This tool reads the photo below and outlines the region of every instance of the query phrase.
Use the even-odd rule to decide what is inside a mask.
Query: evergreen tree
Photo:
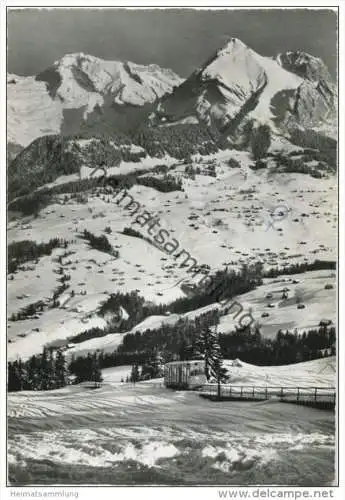
[[[40,360],[38,356],[33,355],[27,362],[26,364],[27,368],[27,383],[31,391],[32,390],[39,390],[40,386]]]
[[[39,378],[39,390],[48,390],[51,388],[54,376],[53,375],[53,361],[48,349],[44,348],[40,361]]]
[[[64,387],[67,383],[67,373],[65,357],[63,351],[59,349],[56,354],[55,367],[55,387],[58,388]]]
[[[216,327],[213,331],[209,326],[202,328],[196,344],[196,348],[195,354],[198,359],[203,358],[205,362],[205,374],[208,381],[212,377],[218,380],[220,376],[224,380],[224,372],[221,372],[222,358],[217,330],[217,326],[219,322],[219,318],[217,314],[214,318],[214,323]]]
[[[157,350],[155,348],[152,353],[150,355],[147,362],[143,365],[141,373],[141,378],[143,379],[150,378],[148,379],[157,378],[162,375],[162,359]]]
[[[271,131],[269,125],[259,125],[256,130],[253,131],[252,136],[251,144],[252,152],[254,160],[259,160],[266,156],[266,155],[271,143]]]
[[[14,365],[15,364],[10,362],[9,364],[8,362],[7,382],[7,388],[8,392],[16,391],[20,391],[20,386],[19,381],[16,370]]]
[[[20,391],[24,389],[25,380],[25,376],[24,367],[21,359],[12,362],[14,363],[9,363],[8,370],[8,392],[15,391]]]
[[[80,370],[79,368],[80,376],[80,380],[83,381],[92,381],[93,371],[93,361],[91,353],[89,351],[86,358],[81,357],[80,360]]]
[[[139,381],[140,377],[138,365],[136,364],[135,363],[132,367],[130,378],[130,382],[134,383],[138,381]]]
[[[91,374],[91,380],[94,382],[95,386],[96,386],[103,381],[102,374],[100,366],[100,358],[97,352],[95,352],[92,357]]]
[[[192,353],[191,355],[192,347],[187,342],[185,338],[182,338],[182,339],[179,350],[179,358],[182,362],[183,361],[191,359]]]
[[[18,362],[17,368],[18,378],[20,382],[20,390],[26,389],[25,388],[27,376],[25,364],[23,363],[21,359],[19,359]]]
[[[253,120],[249,120],[243,125],[242,130],[242,134],[243,138],[242,143],[242,147],[243,149],[247,149],[250,145],[252,137],[253,132],[254,124]]]
[[[57,387],[56,380],[56,353],[52,348],[50,349],[49,350],[49,360],[48,364],[49,374],[49,389],[54,389]]]

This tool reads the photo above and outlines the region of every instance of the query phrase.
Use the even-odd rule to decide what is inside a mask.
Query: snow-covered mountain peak
[[[256,91],[265,84],[266,76],[264,69],[258,62],[255,57],[255,53],[242,42],[237,39],[233,38],[220,49],[216,53],[210,60],[208,60],[200,72],[201,81],[216,81],[219,85],[219,89],[225,98],[229,98],[229,90],[231,93],[231,101],[235,101],[241,103],[243,96]]]
[[[39,136],[58,133],[63,129],[65,133],[77,133],[82,122],[88,120],[95,109],[110,109],[113,116],[116,112],[112,105],[124,107],[138,108],[151,103],[164,95],[173,91],[183,80],[171,70],[162,68],[155,64],[151,64],[147,66],[129,62],[106,60],[81,52],[67,54],[57,60],[48,68],[35,76],[21,77],[14,75],[8,75],[7,79],[8,87],[8,118],[9,140],[24,146]],[[72,110],[69,115],[63,110]]]
[[[302,79],[296,75],[286,70],[280,65],[273,58],[262,56],[250,48],[240,40],[232,37],[210,60],[206,62],[200,73],[202,80],[215,80],[221,85],[224,96],[224,86],[241,100],[246,95],[250,95],[266,88],[266,92],[272,97],[275,92],[284,89],[296,88],[301,84]]]
[[[158,103],[152,123],[157,119],[160,125],[184,122],[194,123],[198,121],[210,128],[216,127],[223,136],[232,136],[235,141],[241,140],[243,126],[249,121],[268,125],[274,134],[288,133],[290,127],[317,127],[324,121],[333,119],[336,99],[336,90],[328,71],[322,60],[303,52],[288,52],[277,57],[271,57],[260,55],[240,40],[232,37],[218,50],[173,93]]]
[[[54,66],[58,66],[60,65],[67,66],[71,65],[76,64],[78,59],[82,57],[88,57],[82,52],[78,52],[80,53],[68,53],[61,57],[61,58],[54,61]]]
[[[219,55],[232,54],[232,53],[246,50],[250,50],[248,46],[245,44],[239,39],[232,37],[225,44],[222,48],[218,49],[217,54]]]
[[[89,101],[91,97],[92,104],[91,109],[97,104],[102,106],[104,96],[112,96],[115,102],[120,105],[127,104],[137,106],[142,106],[153,101],[167,93],[171,92],[175,86],[181,83],[182,79],[171,70],[161,68],[157,65],[146,66],[128,62],[106,60],[80,52],[63,55],[61,59],[56,61],[50,70],[56,73],[54,93],[65,103],[65,107],[79,107],[87,105],[90,109]],[[38,79],[47,80],[47,71],[39,75]]]

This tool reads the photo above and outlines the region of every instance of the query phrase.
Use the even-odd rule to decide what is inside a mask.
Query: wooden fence
[[[217,384],[205,384],[200,391],[200,395],[209,399],[215,400],[216,399],[238,401],[242,400],[247,401],[259,401],[271,399],[275,399],[283,402],[300,404],[317,407],[334,408],[336,401],[336,391],[334,387],[288,387],[266,386],[249,386],[225,385],[221,384],[219,389]]]

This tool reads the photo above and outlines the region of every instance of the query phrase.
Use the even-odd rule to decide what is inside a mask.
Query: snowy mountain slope
[[[274,173],[265,170],[252,171],[249,153],[227,150],[205,158],[200,157],[193,159],[193,165],[202,171],[193,180],[186,175],[183,164],[169,164],[169,174],[182,178],[184,191],[161,192],[143,185],[134,185],[128,193],[146,210],[158,216],[161,224],[198,263],[208,265],[211,270],[230,268],[239,269],[243,264],[261,261],[266,269],[310,261],[336,259],[336,179],[332,176],[320,180],[301,174]],[[62,263],[66,273],[71,276],[69,284],[75,295],[61,307],[46,310],[37,318],[9,322],[8,359],[14,359],[20,354],[23,358],[42,351],[43,345],[59,340],[64,340],[95,326],[104,328],[104,319],[96,314],[100,304],[116,291],[124,293],[136,290],[150,302],[167,304],[185,295],[183,284],[191,279],[181,263],[143,239],[122,234],[124,227],[132,227],[146,237],[152,239],[145,228],[136,223],[129,210],[116,203],[116,193],[93,188],[75,195],[59,184],[59,195],[55,195],[48,206],[25,218],[18,217],[8,224],[8,242],[26,240],[45,242],[57,236],[73,242],[66,249],[74,253]],[[306,310],[297,310],[296,304],[272,309],[268,318],[260,319],[267,306],[262,296],[272,291],[269,283],[243,297],[245,309],[255,304],[254,316],[262,322],[265,335],[273,336],[279,327],[312,327],[325,317],[335,321],[334,290],[324,290],[325,285],[334,281],[323,275],[316,279],[305,276],[299,286],[308,294]],[[9,316],[32,303],[51,297],[58,284],[55,259],[60,251],[56,250],[51,255],[29,263],[16,271],[8,282]],[[90,248],[79,235],[85,229],[96,235],[106,234],[109,241],[121,254],[116,260],[109,255]],[[79,344],[75,349],[76,353],[100,348],[112,351],[121,340],[122,335],[113,330],[113,334]],[[270,226],[270,211],[281,203],[291,209],[287,218]],[[171,322],[177,318],[172,315],[166,317],[156,316],[135,327],[158,327],[162,322]],[[227,331],[233,328],[234,320],[231,315],[223,318],[221,326]],[[114,170],[129,171],[142,163],[122,163]],[[202,170],[214,162],[216,177],[208,175]],[[227,163],[231,157],[239,162],[239,168],[230,168]],[[201,311],[191,311],[188,316],[198,315]],[[111,234],[104,233],[106,227],[111,227]],[[152,159],[143,158],[148,167]]]
[[[7,165],[9,165],[14,158],[22,151],[23,147],[17,144],[10,142],[8,142],[7,145]]]
[[[193,292],[193,284],[183,265],[157,247],[144,229],[134,223],[130,213],[116,203],[116,184],[95,186],[89,179],[101,175],[105,168],[108,176],[127,175],[129,193],[140,205],[158,216],[162,227],[169,232],[188,253],[212,272],[227,268],[239,270],[242,265],[260,261],[265,269],[320,260],[336,261],[336,212],[335,143],[326,139],[322,147],[317,134],[311,134],[309,129],[315,122],[320,129],[332,122],[333,86],[323,66],[310,58],[310,67],[303,68],[304,58],[280,55],[276,60],[261,56],[236,39],[232,40],[176,89],[181,79],[157,67],[104,61],[82,54],[67,55],[35,79],[10,76],[8,84],[14,102],[21,103],[25,119],[14,121],[15,111],[8,115],[11,130],[17,131],[27,140],[38,131],[46,135],[35,140],[14,159],[10,166],[8,188],[10,204],[9,242],[24,240],[46,242],[57,235],[69,241],[68,248],[74,255],[62,265],[70,277],[69,286],[74,295],[64,294],[58,307],[50,308],[51,298],[60,280],[56,272],[56,252],[18,268],[9,279],[9,316],[39,301],[48,301],[48,307],[41,314],[9,321],[9,355],[11,359],[40,352],[44,345],[67,340],[92,327],[107,328],[107,319],[98,315],[99,306],[113,293],[136,291],[151,304],[168,304]],[[305,285],[307,310],[297,310],[295,303],[278,305],[262,321],[264,335],[273,337],[279,327],[313,327],[325,316],[334,321],[335,311],[334,291],[324,290],[326,278],[321,277],[316,287]],[[143,127],[134,138],[115,132],[112,125],[108,136],[88,134],[75,136],[58,135],[60,130],[66,131],[66,121],[90,123],[97,115],[106,120],[121,108],[125,121],[130,110],[142,109],[167,90],[173,93],[160,99],[151,118],[151,127]],[[246,144],[240,151],[218,143],[217,134],[236,139],[250,122],[267,124],[273,132],[268,157],[262,159],[259,170]],[[73,350],[83,353],[101,348],[110,352],[121,342],[123,335],[111,325],[110,335],[81,342]],[[85,229],[98,236],[106,234],[110,244],[119,251],[119,259],[89,247],[80,236]],[[140,320],[133,331],[176,321],[176,316],[155,315]],[[265,284],[260,291],[243,296],[247,308],[254,302],[259,318],[266,310],[261,296],[269,285]],[[280,205],[288,206],[288,216],[272,226],[271,213]],[[234,328],[233,317],[223,317],[221,326],[226,331]],[[148,186],[138,182],[140,174],[151,178]],[[140,237],[122,233],[133,225]],[[209,146],[200,151],[190,146],[194,142]],[[188,313],[190,319],[201,312],[196,310]],[[41,128],[48,118],[50,129]]]
[[[245,339],[245,348],[235,354],[230,346],[223,362],[232,384],[300,386],[334,386],[336,362],[334,341],[337,312],[336,293],[337,217],[336,141],[311,133],[333,128],[333,88],[322,65],[312,59],[305,69],[303,56],[272,59],[263,57],[234,39],[186,81],[174,89],[181,79],[158,67],[104,61],[82,54],[67,55],[35,78],[9,76],[11,141],[17,155],[8,168],[8,260],[7,357],[9,362],[32,360],[22,369],[21,363],[9,365],[9,376],[24,372],[25,384],[37,376],[48,379],[47,362],[62,351],[66,362],[92,354],[102,362],[102,384],[83,382],[44,392],[20,382],[19,392],[8,394],[9,438],[9,480],[11,484],[74,483],[169,484],[176,479],[190,485],[192,479],[198,484],[268,484],[274,476],[282,483],[305,484],[305,478],[318,484],[329,484],[334,475],[334,414],[276,402],[213,404],[192,391],[170,391],[159,378],[137,383],[124,383],[134,364],[166,362],[165,353],[184,358],[197,319],[197,335],[214,309],[221,311],[217,331],[224,338],[242,326],[243,316],[251,315],[255,324]],[[204,273],[224,275],[242,270],[242,279],[227,280],[230,299],[219,300],[198,284]],[[305,343],[303,352],[294,349],[295,335],[280,343],[281,356],[273,345],[278,330],[293,332],[297,336],[310,329],[319,329],[317,337],[327,335],[327,346]],[[263,123],[272,129],[270,148],[257,161],[250,143],[257,126]],[[275,356],[266,364],[313,358],[308,362],[277,366],[257,366],[247,363],[252,346],[255,359],[262,354],[260,337]],[[122,124],[142,121],[142,125],[131,134],[120,133]],[[18,137],[30,145],[18,153]],[[33,357],[47,348],[50,358]],[[149,127],[146,120],[158,102]],[[158,228],[168,245],[157,240]],[[251,278],[263,269],[263,280]],[[67,382],[81,380],[72,375]],[[166,91],[173,93],[159,100]]]
[[[97,167],[103,160],[109,170],[113,168],[120,173],[119,167],[122,159],[126,158],[127,162],[133,161],[139,165],[147,157],[147,153],[141,148],[130,143],[125,136],[114,134],[112,138],[102,138],[78,139],[74,137],[64,137],[60,135],[48,135],[38,138],[34,141],[18,155],[14,159],[11,164],[8,175],[8,188],[9,198],[29,193],[34,189],[48,183],[53,183],[58,177],[64,177],[64,182],[81,179],[90,176],[96,167],[95,176],[102,175],[102,170],[97,173]]]
[[[14,75],[8,75],[7,84],[8,140],[26,147],[33,140],[42,135],[58,133],[71,126],[68,122],[78,122],[73,128],[78,130],[79,122],[87,120],[92,111],[117,105],[120,109],[124,107],[141,107],[154,101],[165,94],[172,91],[174,87],[181,83],[182,79],[171,70],[162,68],[156,65],[143,66],[130,62],[106,61],[93,56],[80,53],[66,55],[47,69],[35,76],[25,77]]]
[[[255,320],[261,323],[260,331],[263,336],[269,338],[274,338],[278,330],[292,330],[297,329],[300,333],[309,329],[317,328],[321,319],[326,318],[335,322],[336,314],[336,299],[335,290],[324,290],[325,282],[335,284],[335,276],[331,278],[331,273],[326,271],[306,272],[301,279],[301,275],[296,275],[279,280],[269,279],[258,289],[235,298],[227,306],[233,302],[238,301],[243,307],[243,314],[248,313],[251,307],[254,309]],[[172,314],[168,316],[149,316],[141,323],[137,325],[128,333],[143,332],[148,329],[154,330],[166,325],[176,325],[179,320],[193,320],[208,311],[216,309],[224,312],[225,306],[217,302],[208,306],[182,314]],[[105,353],[112,353],[122,341],[125,334],[111,333],[103,337],[84,341],[73,346],[66,351],[68,359],[73,355],[84,356],[98,349]],[[235,330],[238,321],[236,317],[237,307],[234,307],[229,313],[221,316],[218,332],[227,333]],[[295,298],[302,290],[305,297],[305,305],[308,310],[297,310]],[[282,289],[289,284],[291,299],[286,305],[281,301]],[[269,317],[262,318],[262,314],[267,312],[267,302],[275,303],[276,308],[270,310]],[[265,298],[270,293],[274,296],[270,302]],[[291,284],[298,279],[299,284]],[[22,350],[25,344],[21,342]],[[15,347],[10,346],[10,352]]]
[[[168,96],[162,98],[158,101],[155,112],[150,117],[152,123],[162,125],[178,123],[182,120],[199,120],[224,135],[234,137],[243,134],[243,126],[250,120],[260,123],[268,124],[275,134],[288,134],[289,128],[299,126],[309,127],[316,126],[325,120],[334,117],[336,97],[335,86],[325,66],[321,61],[306,54],[300,56],[298,61],[281,53],[276,59],[261,56],[238,39],[232,38],[227,44]]]
[[[63,119],[63,109],[60,102],[52,100],[46,89],[45,83],[36,80],[35,77],[20,77],[16,75],[8,75],[7,86],[7,121],[8,141],[25,146],[29,144],[36,138],[43,135],[59,133]]]
[[[250,114],[257,117],[262,120],[270,118],[272,115],[269,108],[270,102],[273,96],[279,91],[285,89],[295,89],[302,83],[301,79],[281,68],[271,59],[258,55],[239,40],[233,38],[222,50],[218,51],[215,59],[200,72],[200,76],[203,81],[216,80],[220,85],[220,89],[225,99],[229,104],[234,98],[234,106],[227,104],[226,108],[227,118],[234,118],[248,99],[255,93],[259,93],[259,97],[258,102],[254,110]],[[238,106],[236,106],[236,97],[239,99]],[[225,92],[222,88],[223,84],[226,88]]]

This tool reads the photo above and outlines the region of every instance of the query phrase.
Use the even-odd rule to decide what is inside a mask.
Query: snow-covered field
[[[224,364],[230,376],[230,383],[236,385],[250,385],[263,386],[268,385],[286,387],[335,387],[336,383],[336,359],[334,355],[330,357],[299,363],[292,365],[270,366],[258,366],[247,363],[240,360],[225,360]]]
[[[10,476],[13,482],[45,483],[54,482],[58,484],[68,477],[71,483],[124,484],[238,484],[272,483],[283,484],[331,484],[334,478],[333,460],[334,454],[334,413],[270,401],[258,403],[214,403],[201,399],[196,392],[176,392],[166,389],[158,381],[124,384],[120,382],[129,370],[129,366],[103,370],[104,382],[101,388],[92,390],[87,384],[42,393],[36,392],[9,393],[8,402],[9,430],[9,456]],[[334,385],[335,373],[335,357],[293,365],[277,367],[257,367],[237,360],[225,362],[238,383],[261,384],[268,375],[278,384],[308,384]]]
[[[243,307],[243,312],[236,317],[238,309],[234,306],[229,314],[221,318],[219,330],[225,332],[232,331],[241,316],[251,311],[252,316],[261,326],[260,330],[265,337],[274,337],[279,329],[292,331],[296,329],[301,333],[305,330],[318,327],[320,320],[326,319],[336,323],[336,274],[331,271],[313,271],[297,275],[285,276],[274,279],[265,279],[263,286],[236,298]],[[288,299],[282,299],[283,289],[287,289]],[[300,299],[305,309],[298,309],[297,303]],[[327,284],[333,285],[333,289],[324,289]]]

